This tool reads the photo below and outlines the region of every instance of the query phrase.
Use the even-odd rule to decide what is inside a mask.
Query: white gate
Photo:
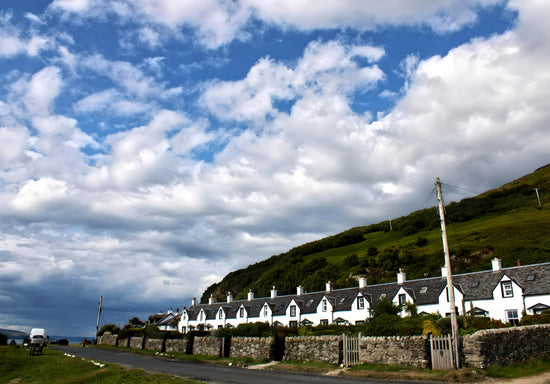
[[[343,334],[343,366],[348,367],[359,364],[359,341],[360,335],[356,337],[351,337]]]
[[[444,370],[453,368],[453,354],[452,339],[450,335],[436,336],[431,335],[430,338],[431,360],[433,370]]]

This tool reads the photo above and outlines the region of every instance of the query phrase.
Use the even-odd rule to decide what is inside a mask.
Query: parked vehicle
[[[39,328],[33,328],[31,331],[29,336],[31,345],[40,345],[44,346],[48,344],[49,340],[48,334],[47,333],[45,329]]]

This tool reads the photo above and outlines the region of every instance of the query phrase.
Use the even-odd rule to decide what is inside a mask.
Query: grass
[[[92,383],[115,383],[136,384],[159,383],[189,384],[198,382],[192,380],[174,377],[170,375],[158,374],[149,374],[142,370],[136,369],[125,369],[113,364],[96,365],[92,361],[69,357],[58,351],[48,348],[44,349],[43,355],[37,356],[30,356],[28,350],[11,346],[0,346],[0,382],[9,384],[26,383],[50,383],[54,384],[75,383],[81,384]]]
[[[506,366],[494,366],[486,368],[484,371],[486,375],[495,378],[516,378],[528,376],[544,372],[550,371],[550,356],[539,359],[535,359],[519,363],[513,362]]]

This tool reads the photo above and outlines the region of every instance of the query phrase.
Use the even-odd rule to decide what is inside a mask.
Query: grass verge
[[[149,374],[142,370],[136,369],[124,369],[116,365],[95,363],[90,360],[68,357],[61,352],[46,348],[41,356],[30,356],[28,350],[11,346],[0,346],[0,382],[9,384],[28,383],[49,383],[56,384],[75,383],[79,384],[104,383],[144,384],[157,383],[192,384],[196,381],[159,374]]]

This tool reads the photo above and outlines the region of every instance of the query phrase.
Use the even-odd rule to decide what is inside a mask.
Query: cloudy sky
[[[0,7],[0,313],[0,327],[26,331],[33,327],[46,327],[52,335],[94,335],[99,296],[103,296],[105,310],[101,322],[125,324],[129,318],[184,307],[229,272],[314,239],[405,214],[421,208],[437,177],[450,184],[478,192],[504,184],[549,162],[550,134],[550,2],[543,0],[413,0],[409,1],[347,0],[70,0],[36,1],[2,0]]]

